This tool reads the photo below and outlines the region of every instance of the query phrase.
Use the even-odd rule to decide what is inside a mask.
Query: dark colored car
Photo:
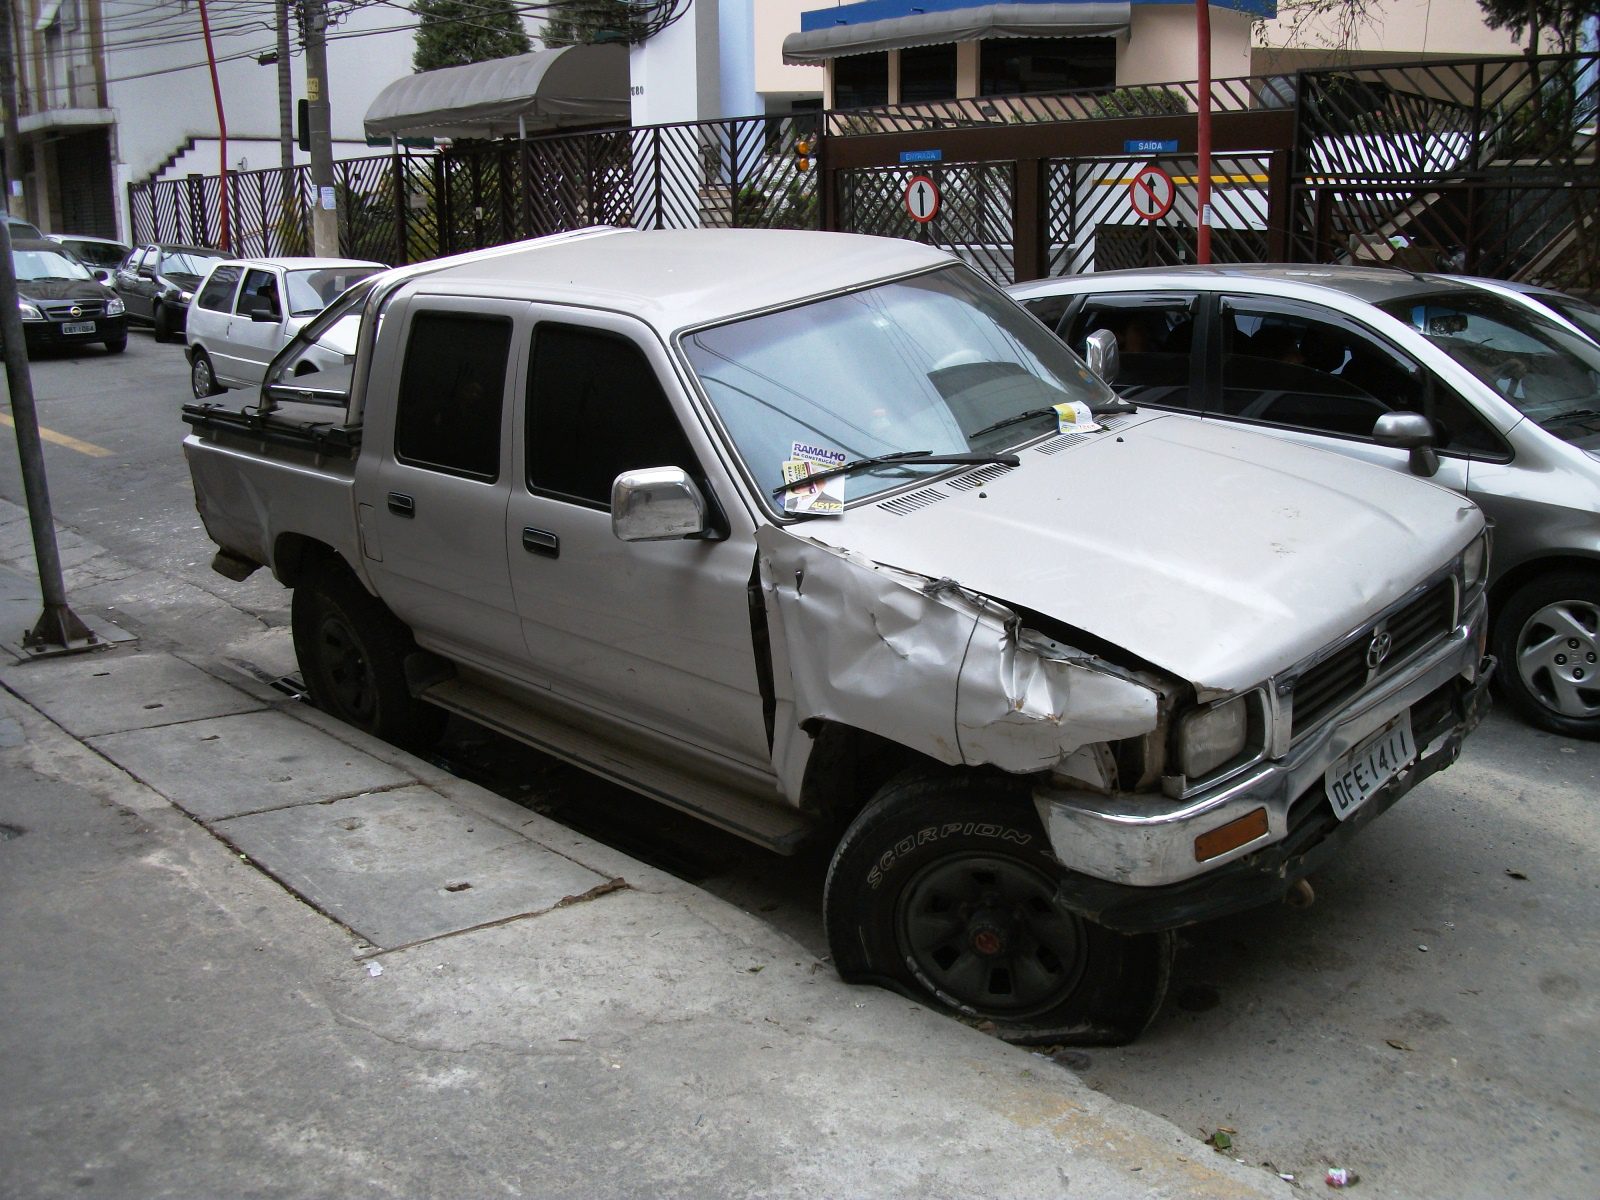
[[[49,234],[49,239],[66,247],[99,277],[103,274],[107,283],[132,251],[127,244],[112,239],[83,235],[61,234]]]
[[[113,287],[125,304],[129,321],[152,326],[156,341],[165,341],[175,335],[182,337],[188,306],[197,287],[215,260],[233,257],[222,250],[171,244],[150,244],[134,249],[114,276]]]
[[[30,355],[42,348],[74,347],[87,343],[103,343],[109,353],[121,353],[127,345],[127,325],[123,303],[110,289],[95,280],[90,270],[56,243],[44,239],[14,241],[12,254],[24,333]]]

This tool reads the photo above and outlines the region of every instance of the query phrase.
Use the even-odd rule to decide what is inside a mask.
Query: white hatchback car
[[[354,283],[386,269],[385,264],[361,260],[303,257],[219,260],[207,275],[188,310],[186,334],[193,395],[200,400],[231,388],[258,387],[272,358],[308,322]]]

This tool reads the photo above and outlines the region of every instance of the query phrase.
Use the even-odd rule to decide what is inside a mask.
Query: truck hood
[[[1021,465],[973,487],[974,471],[883,502],[851,508],[843,517],[794,525],[790,532],[917,574],[947,579],[1006,603],[1038,612],[1103,639],[1195,685],[1202,696],[1252,687],[1348,633],[1453,559],[1486,525],[1476,505],[1458,494],[1414,477],[1217,422],[1162,414],[1115,418],[1104,432],[1052,438],[1020,451]]]

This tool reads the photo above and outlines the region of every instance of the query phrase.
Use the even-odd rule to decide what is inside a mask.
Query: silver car
[[[1308,266],[1226,266],[1120,272],[1018,283],[1009,292],[1081,354],[1098,330],[1115,335],[1119,362],[1113,386],[1135,403],[1248,425],[1286,438],[1434,479],[1475,499],[1496,522],[1491,597],[1492,641],[1506,698],[1531,722],[1560,734],[1600,739],[1600,347],[1532,304],[1448,277],[1381,269]]]

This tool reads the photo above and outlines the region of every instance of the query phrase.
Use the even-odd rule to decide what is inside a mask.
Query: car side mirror
[[[139,266],[136,273],[139,278],[155,280],[155,273],[154,269],[147,266]]]
[[[1086,342],[1085,360],[1089,368],[1095,375],[1108,384],[1113,382],[1120,372],[1120,349],[1115,334],[1106,329],[1099,329],[1088,335]]]
[[[111,271],[107,269],[97,268],[92,271],[95,280],[101,284],[107,286],[111,284],[113,276]]]
[[[263,296],[248,296],[245,302],[245,312],[253,322],[276,322],[279,318],[269,297]]]
[[[681,539],[703,535],[707,529],[706,503],[699,489],[682,469],[675,467],[660,467],[629,471],[618,476],[613,484],[611,502],[613,533],[622,541],[653,541]]]
[[[1411,412],[1392,412],[1381,415],[1375,422],[1372,435],[1375,442],[1381,445],[1410,450],[1409,466],[1412,473],[1424,478],[1430,478],[1438,472],[1440,463],[1435,447],[1436,433],[1430,420],[1422,414]]]

